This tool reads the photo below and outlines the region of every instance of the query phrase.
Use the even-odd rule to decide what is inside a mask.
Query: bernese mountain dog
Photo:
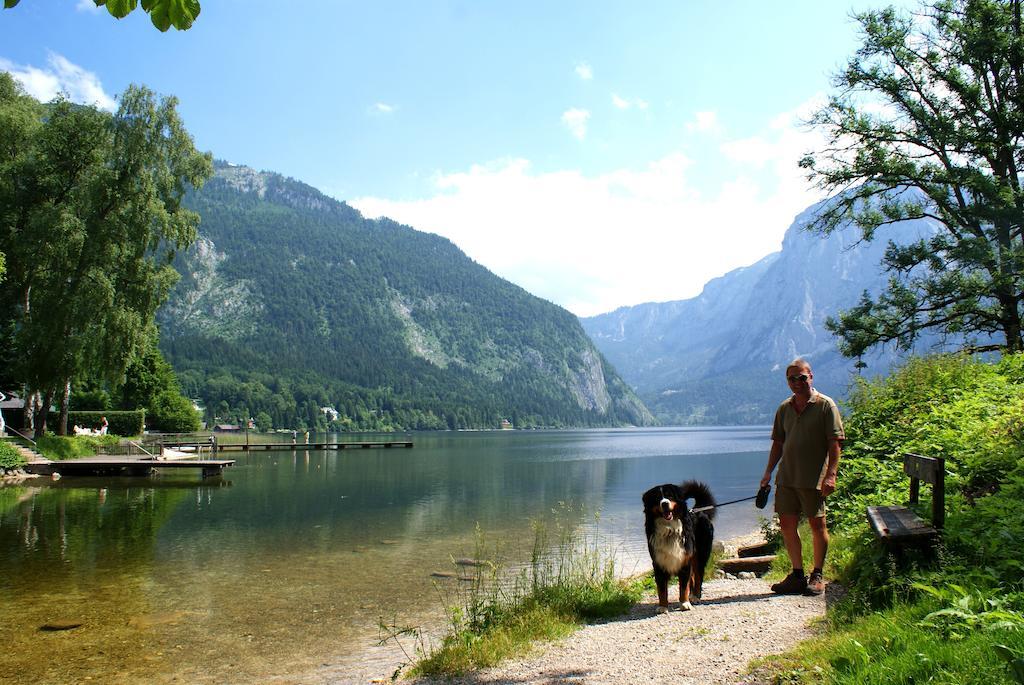
[[[708,486],[702,482],[690,480],[679,485],[665,484],[656,486],[644,493],[645,530],[659,599],[658,613],[666,613],[668,609],[668,583],[672,576],[679,576],[680,611],[692,610],[691,598],[701,598],[705,567],[711,555],[714,532],[712,522],[715,508],[695,513],[687,506],[687,499],[695,500],[694,509],[716,505],[715,500]]]

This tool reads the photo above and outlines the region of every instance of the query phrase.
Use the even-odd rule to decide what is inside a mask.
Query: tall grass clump
[[[614,558],[603,546],[596,525],[590,534],[581,533],[578,512],[563,504],[552,523],[533,521],[533,542],[529,562],[516,569],[497,561],[499,549],[487,549],[482,535],[478,530],[475,560],[453,560],[457,567],[470,574],[438,586],[447,616],[447,626],[438,644],[420,645],[420,659],[411,669],[412,675],[452,675],[495,664],[504,659],[526,653],[533,642],[564,637],[589,620],[612,617],[626,612],[643,594],[643,580],[622,580],[617,577]]]

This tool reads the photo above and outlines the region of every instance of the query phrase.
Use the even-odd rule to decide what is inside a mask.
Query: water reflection
[[[223,480],[203,481],[174,476],[149,479],[72,479],[0,490],[0,638],[13,648],[0,667],[3,682],[136,681],[247,682],[273,675],[309,673],[320,664],[337,662],[372,643],[378,618],[395,615],[411,626],[434,620],[439,608],[430,573],[452,570],[451,559],[473,555],[477,528],[511,560],[527,558],[532,541],[531,520],[548,518],[571,502],[577,526],[599,531],[624,556],[645,565],[639,497],[652,484],[696,478],[708,481],[721,501],[753,494],[764,463],[767,428],[439,434],[415,435],[415,449],[317,451],[303,449],[231,454],[237,461]],[[717,528],[726,537],[755,527],[756,509],[742,507],[722,509]],[[40,632],[39,627],[51,622],[82,623],[72,631]]]

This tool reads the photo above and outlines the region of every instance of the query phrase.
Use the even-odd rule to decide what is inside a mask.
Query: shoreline
[[[282,675],[270,681],[328,683],[333,685],[365,683],[390,683],[397,668],[402,672],[398,680],[419,685],[494,683],[531,683],[533,675],[541,679],[537,683],[553,682],[550,671],[554,666],[549,657],[553,650],[560,651],[559,645],[590,639],[583,636],[593,629],[611,625],[633,626],[638,616],[654,615],[655,595],[646,596],[623,616],[582,626],[567,638],[557,642],[539,642],[531,645],[526,656],[508,661],[488,669],[475,670],[453,678],[427,678],[407,679],[402,676],[411,664],[401,648],[392,642],[384,646],[370,645],[333,663],[326,664],[314,672],[292,677]],[[732,580],[710,577],[705,582],[709,591],[707,601],[711,600],[713,588],[759,590],[753,594],[762,594],[767,585],[763,580]],[[724,556],[734,556],[737,548],[765,541],[762,532],[758,528],[748,533],[714,541],[724,546]],[[421,629],[424,635],[438,640],[443,631],[443,626]],[[671,611],[673,623],[685,616],[695,615],[700,610],[698,605],[694,612]],[[495,673],[502,673],[513,667],[518,671],[514,679],[495,678]],[[649,568],[639,572],[622,574],[623,579],[649,573]],[[575,683],[591,682],[585,679],[568,678]],[[531,668],[540,669],[535,673],[523,672],[524,667],[528,672]],[[407,648],[410,656],[415,656],[411,648]],[[636,673],[644,672],[638,664]],[[621,682],[631,681],[627,675]],[[526,668],[525,663],[535,664]],[[593,682],[609,682],[604,679]]]
[[[652,592],[631,608],[626,615],[585,625],[564,640],[534,644],[525,656],[452,678],[422,678],[406,681],[418,685],[546,685],[557,681],[582,685],[614,683],[665,682],[723,685],[750,685],[763,682],[755,669],[747,670],[754,660],[786,651],[818,633],[812,625],[826,613],[827,606],[842,592],[840,586],[828,586],[823,596],[776,595],[762,578],[748,579],[716,578],[705,582],[704,596],[691,611],[680,611],[675,603],[668,614],[657,614],[657,595]],[[727,550],[763,539],[759,532],[722,541]]]

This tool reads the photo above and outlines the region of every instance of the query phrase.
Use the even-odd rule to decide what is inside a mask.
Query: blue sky
[[[386,215],[416,228],[444,235],[492,271],[584,317],[621,306],[693,297],[706,281],[776,251],[793,217],[821,195],[804,180],[795,160],[819,144],[817,134],[798,124],[829,91],[829,77],[856,48],[857,34],[850,12],[889,3],[859,0],[583,2],[465,1],[350,2],[341,0],[202,0],[203,10],[191,31],[160,34],[140,10],[118,22],[87,0],[23,0],[16,8],[0,11],[0,69],[11,71],[41,100],[63,90],[73,99],[112,107],[118,93],[132,82],[180,99],[179,109],[199,148],[233,162],[290,175],[358,208],[368,216]]]

